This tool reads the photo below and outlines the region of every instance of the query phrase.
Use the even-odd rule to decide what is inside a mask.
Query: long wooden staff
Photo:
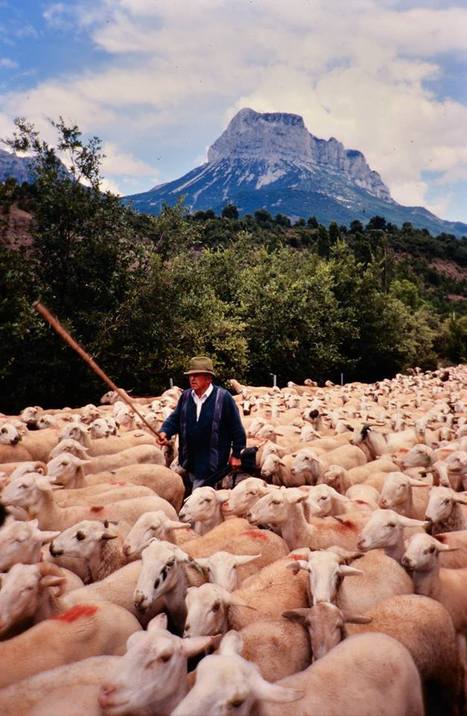
[[[56,332],[85,362],[111,389],[117,393],[124,402],[128,404],[133,411],[137,414],[154,435],[160,436],[159,432],[155,430],[136,407],[129,397],[119,388],[115,384],[97,364],[91,356],[77,343],[60,323],[39,300],[33,303],[34,309],[43,317]]]

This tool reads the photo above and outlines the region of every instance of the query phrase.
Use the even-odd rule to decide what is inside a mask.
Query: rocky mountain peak
[[[332,137],[328,140],[317,138],[308,131],[301,116],[289,113],[259,113],[249,108],[244,108],[235,115],[225,130],[208,150],[208,163],[216,163],[224,160],[231,161],[262,162],[266,167],[264,175],[268,178],[281,176],[285,166],[293,166],[313,172],[320,168],[338,172],[373,195],[388,201],[392,201],[389,190],[376,172],[371,170],[362,152],[352,149],[346,150],[341,142]],[[264,184],[259,176],[260,186]]]
[[[312,161],[312,156],[310,150],[309,134],[305,127],[303,119],[300,115],[285,113],[265,113],[261,114],[249,108],[244,108],[237,113],[230,122],[226,129],[210,148],[208,152],[208,162],[214,162],[229,158],[253,160],[257,159],[266,160]]]

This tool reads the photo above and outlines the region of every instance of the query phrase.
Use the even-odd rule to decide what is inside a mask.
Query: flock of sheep
[[[105,394],[101,405],[45,412],[41,407],[26,407],[19,416],[0,415],[0,483],[5,514],[0,531],[0,715],[5,716],[420,716],[459,716],[463,713],[467,679],[467,365],[425,373],[419,370],[377,383],[319,387],[311,381],[281,389],[247,387],[231,381],[256,463],[255,476],[228,477],[222,489],[198,488],[186,499],[174,443],[161,450],[155,438],[115,394]],[[175,405],[181,391],[174,387],[155,399],[137,399],[138,409],[156,430]]]

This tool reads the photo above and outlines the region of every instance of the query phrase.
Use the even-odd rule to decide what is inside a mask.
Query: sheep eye
[[[448,499],[444,499],[443,502],[443,504],[447,504],[451,501]]]
[[[280,501],[276,500],[272,500],[271,504],[275,505],[279,505],[281,504]]]
[[[81,541],[85,539],[85,535],[82,531],[78,531],[76,534],[76,539],[79,541]]]
[[[166,566],[169,568],[173,567],[175,563],[175,562],[174,558],[173,560],[168,561]]]
[[[172,655],[170,654],[164,654],[166,655],[161,655],[159,658],[160,661],[164,663],[168,662],[171,658]]]
[[[388,527],[393,528],[397,527],[395,526],[397,525],[393,522],[389,523],[388,522]]]
[[[238,708],[242,706],[244,703],[244,699],[235,699],[230,702],[230,706],[234,708]]]
[[[428,551],[430,553],[434,553],[435,551],[435,547],[433,546],[431,546]]]
[[[205,498],[204,502],[209,503],[211,503],[212,499],[211,501],[211,498]]]
[[[212,607],[212,612],[216,612],[219,611],[220,607],[220,602],[215,602]]]

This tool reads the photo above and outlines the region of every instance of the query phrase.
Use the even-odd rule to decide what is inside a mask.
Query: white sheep
[[[126,641],[131,634],[140,629],[139,623],[129,612],[113,604],[81,604],[53,618],[39,623],[20,635],[0,643],[0,658],[2,665],[0,676],[0,688],[21,680],[33,674],[65,664],[92,656],[103,655],[120,655],[124,653]]]
[[[268,493],[254,504],[247,515],[248,520],[253,524],[266,524],[275,526],[280,529],[283,538],[291,549],[306,547],[313,549],[319,549],[337,545],[350,549],[355,549],[360,527],[359,523],[347,517],[341,521],[334,518],[325,518],[317,520],[314,524],[309,524],[305,519],[301,503],[306,500],[306,493],[299,491],[295,488],[290,490],[279,490]]]
[[[221,550],[207,557],[199,557],[195,560],[196,564],[200,567],[207,573],[210,582],[219,585],[228,591],[232,591],[238,587],[238,577],[237,568],[245,565],[258,559],[262,554],[250,555],[246,555],[232,554],[229,552]]]
[[[400,563],[405,550],[405,541],[404,528],[422,528],[428,526],[427,522],[407,517],[396,512],[390,509],[377,509],[372,514],[369,520],[362,530],[361,535],[358,541],[358,549],[365,551],[376,549],[384,549],[386,555]]]
[[[467,519],[462,509],[461,505],[467,505],[467,496],[455,492],[450,487],[437,486],[439,487],[432,487],[430,491],[428,503],[425,514],[426,519],[431,523],[432,534],[457,530],[463,530],[467,528]]]
[[[195,686],[173,712],[171,716],[192,716],[200,712],[205,716],[217,716],[234,708],[237,716],[247,716],[254,713],[263,716],[305,716],[314,712],[324,716],[333,716],[337,713],[344,713],[348,716],[360,716],[364,713],[378,713],[384,716],[423,716],[424,710],[420,679],[417,669],[408,651],[399,642],[383,634],[367,634],[351,637],[307,669],[273,684],[263,681],[256,666],[241,657],[242,641],[238,635],[229,632],[224,638],[218,653],[204,658],[197,668]],[[358,671],[354,666],[358,658]]]
[[[60,609],[57,599],[65,590],[65,583],[67,579],[66,573],[54,564],[43,562],[35,564],[16,564],[1,578],[0,601],[0,634],[5,635],[14,627],[22,626],[32,619],[33,623],[37,623],[55,614]],[[72,588],[82,586],[81,580],[72,575]]]
[[[188,692],[187,671],[187,659],[208,648],[212,641],[211,637],[198,637],[182,639],[166,630],[166,617],[160,615],[151,621],[146,632],[139,632],[130,637],[127,646],[127,653],[117,662],[111,675],[101,687],[98,700],[102,712],[96,710],[96,716],[102,713],[106,716],[119,714],[128,715],[137,713],[169,715]]]
[[[331,550],[309,551],[307,559],[295,559],[289,566],[296,572],[301,569],[309,573],[309,583],[311,599],[313,604],[317,604],[321,602],[334,602],[336,598],[338,588],[343,578],[349,576],[362,576],[364,573],[359,569],[345,563],[348,559]]]
[[[179,513],[179,519],[183,522],[189,523],[197,534],[202,535],[225,520],[222,511],[222,504],[227,501],[228,495],[222,493],[209,486],[196,488],[193,492],[185,501],[182,508]]]
[[[115,526],[107,522],[102,522],[94,520],[83,520],[64,530],[53,539],[50,544],[50,554],[55,558],[64,556],[79,559],[83,564],[86,575],[85,583],[101,580],[121,567],[126,563],[122,548],[122,543]]]
[[[284,702],[297,701],[303,693],[299,690],[287,689],[265,681],[254,664],[245,660],[240,654],[243,645],[241,637],[233,632],[227,632],[216,654],[203,658],[196,671],[196,682],[194,687],[172,713],[172,716],[185,716],[199,714],[214,716],[236,712],[240,716],[247,716],[253,713],[255,702],[259,699],[278,702],[282,705]],[[215,676],[214,682],[209,683],[208,672]],[[226,678],[229,671],[232,677]]]
[[[404,516],[420,519],[424,517],[428,501],[428,492],[430,485],[399,472],[390,472],[385,478],[379,499],[379,506],[382,508],[390,508]],[[419,488],[424,488],[424,490],[418,489]]]
[[[161,540],[178,543],[176,534],[174,530],[178,533],[182,529],[185,536],[183,541],[197,535],[184,523],[172,520],[162,511],[156,511],[154,512],[147,512],[141,515],[132,527],[126,536],[123,545],[123,552],[127,560],[139,559],[143,550],[149,543],[154,538]]]
[[[173,507],[163,499],[157,496],[145,497],[122,501],[112,505],[87,507],[81,506],[60,508],[55,501],[53,493],[54,487],[47,479],[39,475],[28,475],[10,483],[3,491],[2,498],[4,504],[26,509],[32,517],[37,517],[40,529],[57,529],[61,531],[84,519],[94,519],[126,522],[129,526],[135,523],[140,515],[147,511],[163,510],[170,518],[176,519],[176,513]]]
[[[16,563],[30,564],[38,563],[41,559],[41,554],[42,546],[50,541],[60,533],[57,531],[41,531],[38,527],[38,520],[23,521],[19,521],[9,518],[0,529],[0,572],[4,572],[8,570]]]
[[[255,502],[267,492],[268,488],[264,480],[252,476],[241,481],[232,489],[228,495],[228,499],[223,506],[223,511],[225,515],[232,514],[238,517],[244,517]]]
[[[439,554],[456,549],[443,544],[427,534],[416,534],[409,541],[401,563],[412,573],[415,592],[441,602],[450,614],[457,632],[467,635],[467,603],[465,599],[465,594],[467,587],[467,568],[452,569],[439,567]]]
[[[176,630],[182,633],[186,615],[185,599],[187,587],[187,579],[183,564],[190,563],[190,557],[174,544],[164,541],[152,540],[142,553],[142,565],[134,594],[134,600],[136,608],[143,613],[147,612],[158,599],[163,598],[166,610],[171,618]]]

